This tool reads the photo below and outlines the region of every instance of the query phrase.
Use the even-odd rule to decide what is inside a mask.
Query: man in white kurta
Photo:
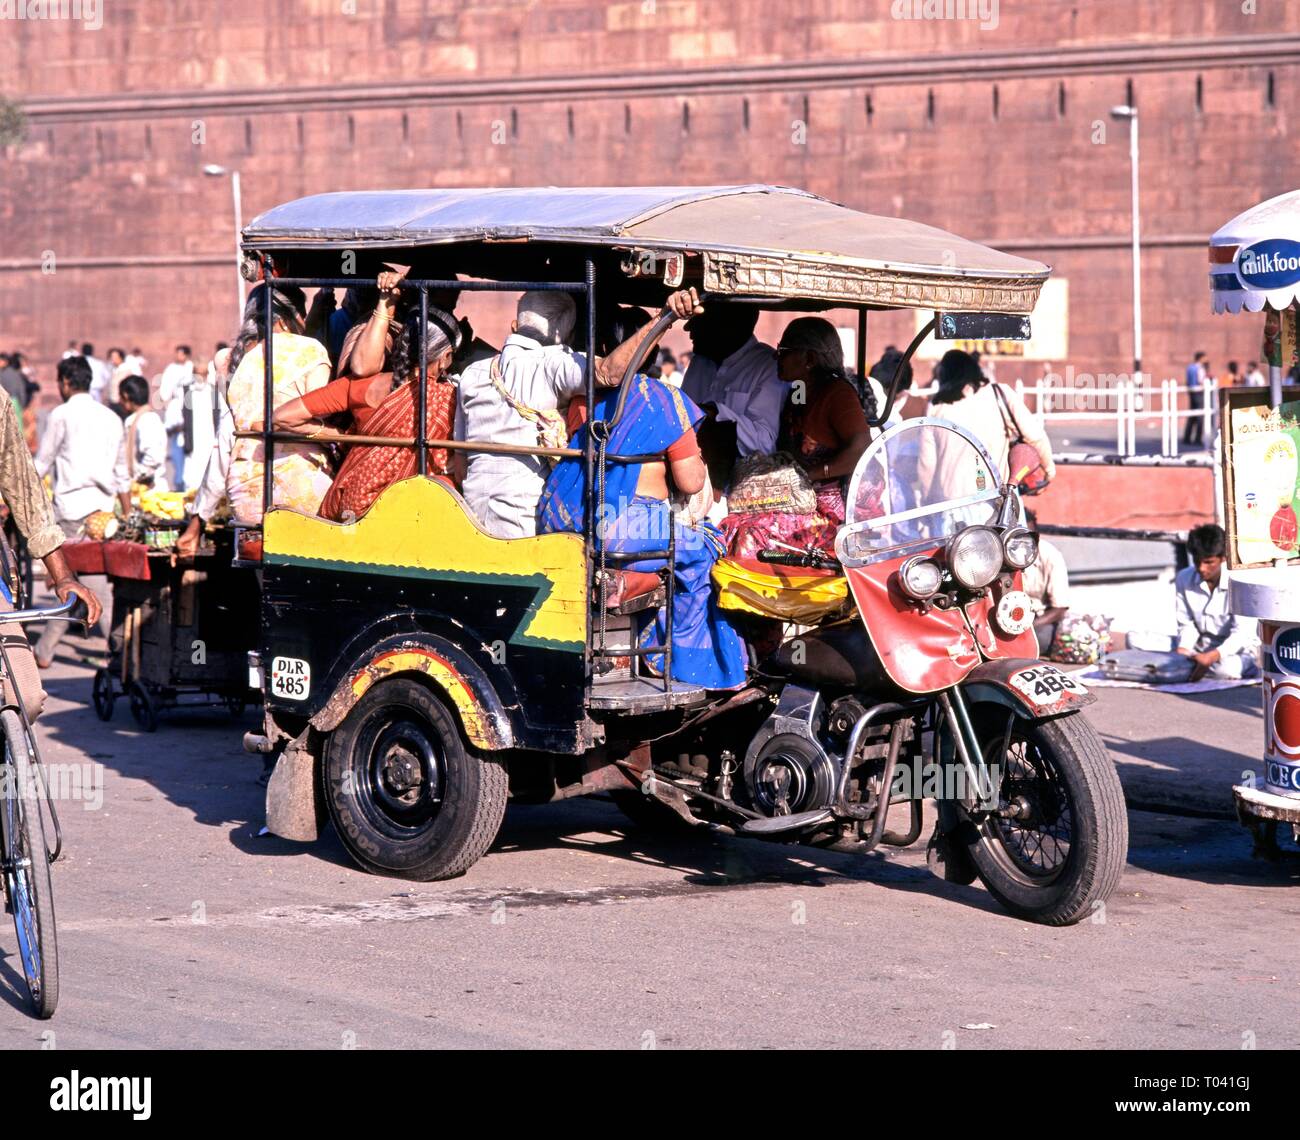
[[[711,453],[707,442],[712,435],[723,445],[734,424],[736,458],[775,452],[780,419],[789,387],[778,378],[776,351],[753,336],[759,312],[752,306],[718,304],[685,325],[694,346],[691,363],[682,382],[682,390],[707,413],[710,423],[701,433],[701,443],[716,486],[728,480],[731,463]]]
[[[128,413],[116,469],[117,490],[125,509],[130,510],[129,496],[133,483],[140,483],[159,491],[170,490],[166,474],[168,438],[161,416],[149,407],[149,384],[143,377],[129,376],[119,386],[119,401]]]

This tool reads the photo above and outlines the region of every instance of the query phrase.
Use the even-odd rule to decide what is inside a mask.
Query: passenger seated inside
[[[389,267],[377,277],[377,300],[369,316],[349,329],[338,353],[337,375],[362,379],[392,370],[392,352],[405,320],[419,312],[419,292],[401,288],[410,267]],[[457,322],[461,330],[461,342],[450,372],[457,374],[473,362],[493,356],[497,350],[476,337],[468,320],[462,316]],[[429,306],[453,314],[459,299],[459,292],[454,290],[434,290],[429,293]]]
[[[420,320],[418,312],[407,319],[393,349],[394,371],[363,379],[340,378],[314,392],[275,408],[274,429],[310,433],[326,418],[340,413],[352,416],[352,434],[410,439],[416,435],[420,349]],[[386,486],[417,473],[417,455],[413,447],[360,444],[351,447],[319,509],[322,517],[339,521],[351,521],[363,515]],[[430,306],[424,334],[426,361],[426,440],[449,440],[454,417],[455,387],[448,374],[462,332],[452,315]],[[450,464],[446,448],[428,448],[426,472],[451,484]]]
[[[738,458],[773,452],[787,388],[780,380],[775,351],[754,336],[760,309],[746,304],[722,304],[710,307],[708,313],[691,319],[685,326],[694,346],[691,362],[681,382],[682,389],[705,413],[707,418],[698,435],[713,486],[724,493],[730,485],[732,469]]]
[[[610,425],[606,455],[655,455],[661,458],[640,464],[607,463],[605,470],[604,511],[597,528],[596,549],[623,553],[667,550],[674,520],[669,501],[674,492],[687,497],[700,491],[708,477],[694,431],[705,415],[684,393],[664,382],[639,373],[630,380],[621,416],[611,424],[620,394],[614,387],[599,394],[591,419]],[[671,603],[673,608],[672,679],[712,689],[735,688],[746,681],[745,644],[712,595],[711,570],[724,549],[718,528],[703,520],[690,525],[679,520],[675,525],[675,562]],[[538,509],[538,527],[543,532],[584,532],[585,462],[580,458],[564,458],[547,479]],[[641,648],[662,649],[666,630],[666,609],[645,616],[637,641]],[[674,293],[667,303],[679,320],[701,310],[694,288]],[[663,559],[648,559],[623,566],[633,572],[656,571],[664,565]],[[592,426],[589,422],[576,433],[569,446],[584,449]],[[645,657],[649,669],[662,674],[664,654]],[[626,337],[626,326],[607,333],[607,341]]]
[[[576,319],[576,304],[569,294],[556,291],[528,291],[520,297],[512,330],[500,353],[469,365],[460,376],[454,439],[510,444],[526,447],[562,447],[567,439],[563,411],[586,386],[586,355],[568,347]],[[471,453],[465,458],[457,457],[464,497],[483,529],[499,538],[529,537],[537,532],[537,506],[552,464],[545,456]],[[602,387],[617,386],[645,330],[637,330],[628,340],[595,360],[595,384]]]
[[[833,324],[819,317],[802,317],[789,323],[777,350],[779,376],[789,387],[776,443],[778,455],[742,459],[736,465],[728,516],[722,523],[731,556],[754,560],[763,549],[816,548],[831,553],[838,528],[845,522],[845,485],[869,443],[871,432],[858,393],[846,376],[842,344]],[[871,388],[867,389],[868,410],[875,415],[876,401]]]
[[[234,437],[235,431],[258,430],[265,414],[264,365],[266,284],[261,282],[248,294],[243,323],[229,357],[230,378],[226,392],[230,418],[219,434],[217,468],[226,472],[226,490],[235,520],[244,526],[261,525],[263,510],[263,443],[258,439]],[[272,398],[279,405],[328,385],[331,368],[326,350],[318,341],[304,335],[305,297],[300,289],[276,284],[271,288],[273,329]],[[313,443],[278,443],[274,449],[272,505],[315,514],[330,487],[331,471],[325,448]]]

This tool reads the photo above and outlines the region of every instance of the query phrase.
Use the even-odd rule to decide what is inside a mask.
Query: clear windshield
[[[842,562],[852,565],[897,555],[909,547],[927,545],[945,539],[966,525],[994,523],[999,513],[1002,493],[990,456],[969,433],[943,420],[922,418],[906,420],[885,432],[866,449],[851,478],[846,506],[846,520],[836,544]]]

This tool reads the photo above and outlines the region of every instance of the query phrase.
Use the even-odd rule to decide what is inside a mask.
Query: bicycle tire
[[[26,731],[15,709],[0,710],[0,724],[3,728],[8,779],[4,784],[0,813],[0,833],[3,839],[5,889],[11,905],[19,947],[19,953],[33,1011],[43,1020],[52,1016],[57,1006],[59,993],[57,939],[50,868],[37,780],[29,750]]]

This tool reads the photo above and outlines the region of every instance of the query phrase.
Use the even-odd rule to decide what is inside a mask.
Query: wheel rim
[[[14,917],[15,926],[24,973],[33,1001],[39,1005],[42,987],[42,964],[38,924],[29,870],[31,857],[26,844],[22,803],[16,791],[5,797],[6,831],[9,839],[7,855],[9,866],[6,876]]]
[[[1064,874],[1074,843],[1074,809],[1066,783],[1048,753],[1038,743],[1013,731],[1003,751],[1001,739],[986,750],[986,764],[997,764],[999,751],[1003,773],[999,790],[999,814],[985,818],[980,828],[990,848],[1006,870],[1024,882],[1044,887]]]
[[[393,717],[385,715],[366,727],[363,746],[359,751],[364,768],[360,782],[365,793],[362,798],[367,812],[388,831],[414,832],[430,826],[441,810],[446,782],[446,760],[440,737],[427,721],[410,715]]]

